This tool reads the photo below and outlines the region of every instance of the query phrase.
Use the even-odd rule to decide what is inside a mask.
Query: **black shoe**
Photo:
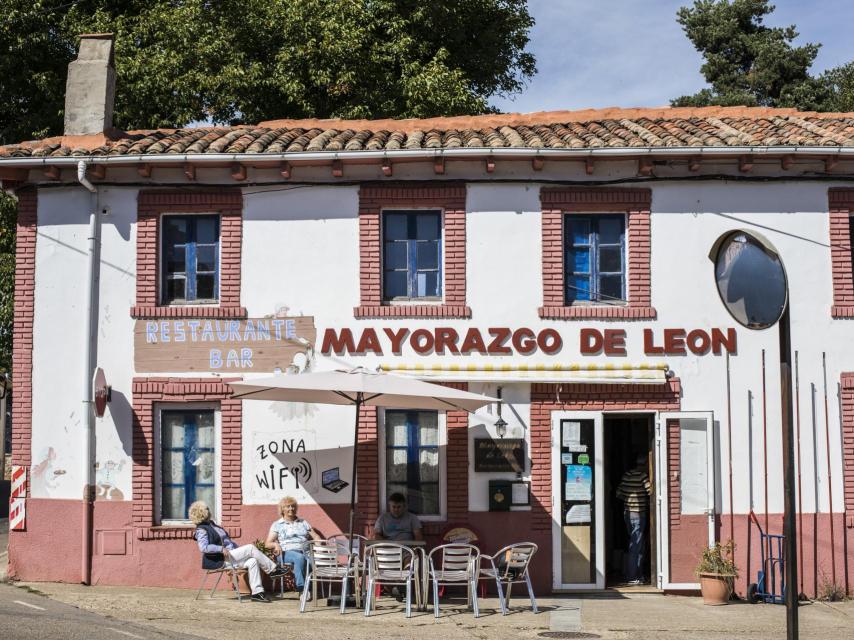
[[[290,572],[284,567],[278,567],[268,574],[270,578],[279,578],[285,576]]]
[[[270,603],[271,601],[264,592],[259,592],[251,595],[251,600],[255,602],[259,602]]]

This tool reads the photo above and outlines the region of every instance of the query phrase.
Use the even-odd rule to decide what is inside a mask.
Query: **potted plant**
[[[264,539],[259,538],[254,540],[253,545],[260,551],[267,556],[275,561],[276,560],[275,555],[272,549],[268,548]]]
[[[717,542],[714,546],[703,549],[702,556],[695,570],[700,582],[704,605],[724,605],[728,603],[733,591],[734,580],[737,576],[737,569],[733,560],[734,544],[731,540],[723,544]]]
[[[264,539],[259,538],[254,540],[253,545],[260,551],[272,560],[278,564],[278,560],[272,548],[268,548]],[[262,583],[266,591],[272,591],[274,587],[272,579],[266,573],[262,571],[261,574]]]
[[[245,572],[238,572],[238,589],[242,595],[251,595],[251,588],[248,581],[248,574]],[[254,546],[260,550],[263,553],[275,561],[277,561],[273,554],[272,550],[267,548],[264,540],[259,538],[253,542]],[[261,572],[262,582],[266,590],[271,590],[272,586],[272,582],[268,577],[266,573]]]

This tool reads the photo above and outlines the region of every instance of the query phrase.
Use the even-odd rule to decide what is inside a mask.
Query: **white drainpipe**
[[[83,449],[84,473],[82,533],[81,583],[89,585],[91,581],[93,522],[95,487],[94,475],[95,457],[94,447],[95,419],[92,394],[92,386],[97,345],[97,314],[96,301],[99,283],[100,235],[99,195],[97,188],[86,178],[87,162],[80,160],[77,165],[77,181],[90,192],[90,203],[87,259],[87,277],[85,283],[85,296],[86,306],[83,369],[81,373],[81,389],[83,418]]]

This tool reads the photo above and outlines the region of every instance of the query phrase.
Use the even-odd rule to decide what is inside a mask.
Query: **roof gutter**
[[[488,157],[499,159],[523,159],[536,157],[546,159],[568,159],[636,157],[687,157],[694,156],[717,157],[746,155],[763,156],[778,156],[787,155],[821,157],[834,156],[854,157],[854,147],[776,147],[756,146],[712,147],[634,147],[577,149],[510,148],[402,149],[398,150],[290,152],[276,154],[242,153],[145,154],[101,156],[48,156],[33,158],[0,157],[0,166],[15,168],[36,168],[42,166],[64,166],[77,165],[81,160],[94,165],[124,165],[138,163],[152,163],[160,165],[203,164],[217,164],[238,162],[259,163],[291,161],[324,162],[335,160],[428,159],[480,159]]]

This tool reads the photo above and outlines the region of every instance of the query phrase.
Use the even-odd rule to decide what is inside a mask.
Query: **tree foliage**
[[[205,119],[216,123],[257,122],[266,119],[316,117],[373,118],[475,114],[489,111],[489,97],[519,92],[535,71],[534,57],[525,50],[533,21],[523,0],[194,0],[0,0],[0,96],[0,143],[61,133],[66,67],[75,55],[78,33],[114,31],[117,84],[114,124],[120,128],[174,127]]]
[[[330,117],[354,118],[423,117],[490,112],[489,97],[517,93],[536,71],[534,57],[525,50],[532,21],[525,0],[195,0],[0,0],[0,144],[62,134],[66,68],[76,54],[79,33],[111,32],[116,34],[115,59],[117,79],[114,126],[123,129],[178,127],[196,121],[239,123],[281,118]],[[0,368],[10,369],[13,310],[15,203],[9,196],[0,193]]]
[[[16,233],[16,201],[5,193],[0,192],[0,372],[8,372],[12,370],[12,334],[14,314],[15,237]]]
[[[814,42],[795,47],[793,42],[799,35],[795,27],[770,27],[764,24],[765,17],[772,13],[775,7],[766,0],[695,0],[693,6],[679,8],[677,20],[697,50],[702,53],[704,60],[701,71],[710,86],[693,95],[679,97],[671,101],[674,106],[743,105],[753,106],[794,107],[802,110],[833,111],[854,110],[854,66],[850,63],[813,77],[809,72],[821,45]]]

